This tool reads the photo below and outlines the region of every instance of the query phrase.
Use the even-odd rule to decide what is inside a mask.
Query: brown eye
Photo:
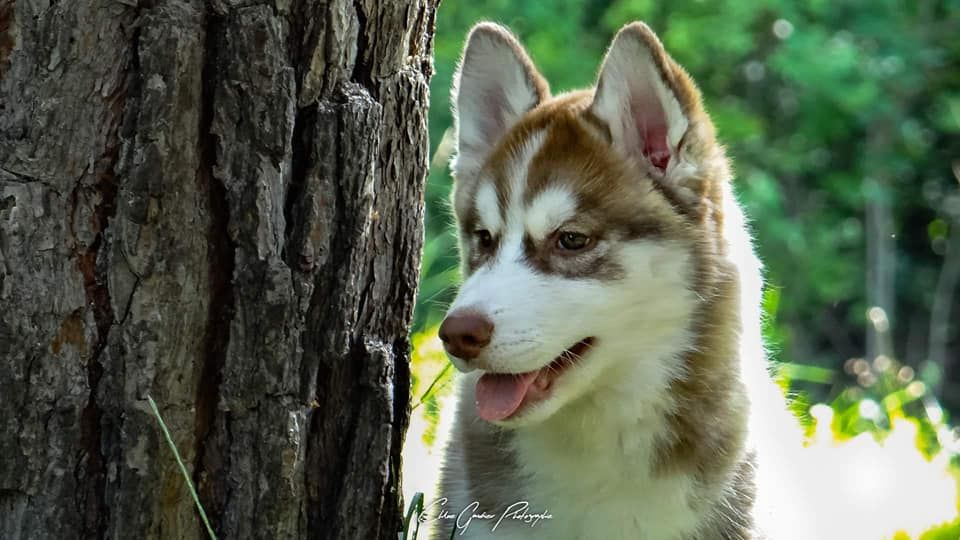
[[[487,230],[479,230],[475,232],[475,233],[480,247],[486,249],[491,248],[493,244],[493,239],[491,233]]]
[[[562,250],[569,251],[578,251],[587,247],[590,243],[590,237],[584,234],[575,232],[565,232],[561,231],[557,239],[557,247]]]

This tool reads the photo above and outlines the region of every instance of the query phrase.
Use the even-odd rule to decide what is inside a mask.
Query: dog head
[[[637,392],[665,385],[679,365],[671,360],[691,346],[689,323],[701,297],[698,285],[705,270],[696,254],[714,248],[720,221],[720,203],[729,175],[727,162],[692,80],[667,54],[655,34],[644,23],[629,24],[616,35],[604,59],[595,88],[554,96],[521,46],[506,29],[483,22],[470,31],[454,86],[453,99],[457,136],[454,201],[465,280],[439,332],[454,365],[463,372],[480,370],[476,391],[478,415],[506,427],[540,422],[600,387],[629,381]]]

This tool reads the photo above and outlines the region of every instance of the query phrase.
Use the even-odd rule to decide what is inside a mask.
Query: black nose
[[[448,314],[439,329],[439,336],[442,341],[447,352],[452,355],[464,360],[475,359],[490,342],[495,325],[486,317],[474,311],[458,310]]]

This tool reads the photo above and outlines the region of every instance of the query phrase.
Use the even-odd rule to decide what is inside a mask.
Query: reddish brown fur
[[[520,120],[496,146],[477,178],[458,180],[456,203],[462,236],[472,234],[477,222],[473,201],[480,181],[493,180],[502,208],[507,208],[512,184],[507,167],[531,137],[543,132],[545,141],[530,163],[523,199],[528,202],[552,183],[565,183],[578,197],[578,220],[591,228],[591,220],[604,224],[591,230],[611,231],[622,239],[665,237],[689,246],[693,266],[691,282],[701,301],[690,323],[690,334],[697,337],[692,348],[682,359],[685,376],[673,380],[667,393],[671,402],[665,405],[670,431],[657,441],[654,470],[659,474],[690,473],[707,487],[734,481],[735,508],[748,507],[752,498],[751,461],[744,459],[748,402],[738,374],[738,336],[741,330],[738,269],[724,258],[727,248],[722,233],[724,218],[722,207],[724,190],[732,175],[723,149],[717,142],[713,125],[702,104],[701,94],[688,74],[667,54],[656,35],[643,23],[634,23],[624,29],[644,42],[666,84],[674,93],[690,123],[679,149],[685,161],[697,164],[696,172],[676,187],[667,179],[647,178],[634,163],[611,152],[610,133],[603,121],[592,113],[593,88],[551,97],[545,83],[519,45],[507,34],[539,92],[540,103]],[[527,256],[544,271],[550,271],[549,260],[537,258],[537,248],[530,245]],[[483,26],[482,31],[504,32],[497,27]],[[679,194],[678,186],[696,195]],[[468,273],[475,268],[478,260],[468,265]],[[618,279],[612,267],[608,279]]]
[[[650,178],[640,178],[636,167],[611,153],[604,124],[588,110],[595,92],[584,89],[544,100],[513,127],[490,155],[485,172],[494,182],[503,208],[507,207],[512,183],[505,167],[535,133],[546,132],[545,142],[530,164],[524,196],[528,202],[546,187],[558,181],[566,183],[580,198],[580,220],[603,219],[604,229],[616,231],[628,238],[633,235],[664,236],[692,244],[695,290],[704,300],[693,323],[693,334],[700,336],[695,348],[704,352],[688,353],[684,360],[688,376],[674,381],[670,394],[676,403],[671,421],[675,431],[659,444],[658,470],[699,469],[725,455],[735,459],[743,439],[743,428],[734,419],[745,414],[740,406],[742,389],[736,387],[736,375],[726,364],[736,360],[737,351],[731,349],[739,323],[735,269],[719,261],[725,250],[719,234],[723,220],[721,208],[722,184],[729,181],[729,169],[721,147],[717,144],[712,123],[702,106],[700,94],[689,75],[666,54],[656,36],[641,22],[628,27],[648,44],[661,74],[677,96],[690,121],[690,130],[681,146],[697,163],[714,164],[713,169],[702,169],[695,182],[684,184],[697,190],[698,202],[692,205],[680,200],[667,185]],[[476,219],[472,205],[461,221],[464,233],[472,232]],[[470,199],[478,186],[460,187]],[[531,73],[532,80],[542,80],[541,76]]]

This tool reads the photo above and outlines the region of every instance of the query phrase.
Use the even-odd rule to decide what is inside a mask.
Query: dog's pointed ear
[[[496,143],[523,115],[549,96],[549,89],[545,80],[537,71],[529,57],[513,35],[506,29],[493,23],[485,22],[475,25],[468,35],[461,62],[454,79],[452,94],[452,102],[456,133],[456,156],[452,168],[459,175],[478,169]]]
[[[613,144],[626,156],[641,163],[656,180],[666,180],[679,163],[690,156],[691,149],[695,158],[698,150],[690,146],[703,145],[706,137],[712,137],[713,127],[703,110],[699,92],[687,73],[667,55],[662,44],[653,31],[642,22],[634,22],[622,28],[615,37],[602,64],[590,113],[607,127]]]

